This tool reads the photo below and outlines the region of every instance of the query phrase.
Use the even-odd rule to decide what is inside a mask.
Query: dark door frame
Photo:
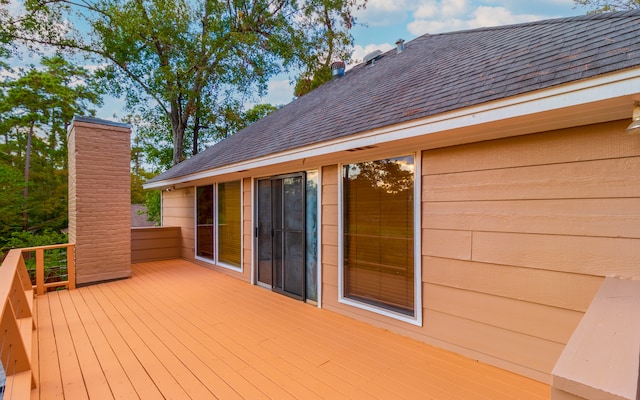
[[[255,185],[256,190],[255,199],[256,203],[255,212],[255,232],[254,236],[256,252],[256,283],[261,286],[265,286],[278,293],[304,301],[306,297],[306,178],[306,172],[299,172],[257,179]],[[287,225],[287,210],[291,209],[287,206],[285,181],[289,178],[301,178],[298,197],[301,207],[300,214],[301,224],[295,229]],[[288,239],[294,237],[298,236],[298,249],[294,249],[300,260],[294,265],[289,264],[291,260],[287,257],[290,249]],[[288,275],[292,270],[291,268],[298,268],[297,273],[301,280],[296,282],[300,286],[296,292],[287,289]],[[266,199],[262,198],[260,183],[269,181],[268,204],[262,204]],[[271,276],[261,282],[261,270],[264,274],[265,263],[270,259],[271,267]],[[270,226],[264,226],[260,213],[268,212],[262,208],[266,206],[269,207],[267,220],[270,220]],[[273,219],[279,217],[279,222]],[[276,194],[273,190],[281,191]],[[267,240],[271,243],[260,242]]]

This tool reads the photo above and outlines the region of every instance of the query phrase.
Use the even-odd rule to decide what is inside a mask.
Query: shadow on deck
[[[83,399],[278,399],[549,399],[549,386],[389,332],[329,311],[315,308],[182,260],[133,264],[133,278],[67,291],[52,292],[36,298],[39,385],[32,393],[32,399],[56,398]]]

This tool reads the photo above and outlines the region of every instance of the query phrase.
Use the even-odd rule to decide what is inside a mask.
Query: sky
[[[432,34],[484,27],[528,22],[545,19],[573,16],[587,13],[585,9],[575,7],[572,0],[369,0],[365,9],[355,12],[356,25],[352,32],[354,39],[354,50],[351,58],[356,61],[361,60],[367,54],[377,49],[385,51],[395,47],[395,42],[401,38],[408,42],[417,37],[427,33]],[[289,103],[293,98],[293,88],[287,76],[281,74],[270,81],[268,93],[260,102],[281,105]],[[123,101],[106,97],[104,107],[99,111],[97,117],[113,120],[114,113],[121,117],[126,114],[122,109]]]

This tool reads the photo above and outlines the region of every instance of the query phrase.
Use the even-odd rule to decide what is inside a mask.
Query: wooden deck
[[[245,399],[549,399],[548,386],[337,314],[302,303],[181,260],[134,264],[132,278],[68,291],[51,292],[36,298],[39,387],[32,392],[33,399]]]

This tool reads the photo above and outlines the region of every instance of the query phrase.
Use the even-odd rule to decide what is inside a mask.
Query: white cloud
[[[459,19],[440,20],[440,19],[429,20],[425,19],[418,19],[408,24],[407,28],[410,33],[416,36],[419,36],[428,33],[432,34],[444,32],[468,29],[469,25],[466,21]]]
[[[544,16],[528,14],[518,14],[514,15],[511,11],[503,7],[492,7],[480,6],[474,12],[474,22],[479,27],[483,27],[503,25],[533,21],[543,19]]]
[[[381,50],[382,52],[386,52],[396,46],[388,43],[384,43],[382,44],[371,44],[364,46],[359,45],[355,45],[352,54],[351,58],[352,60],[349,66],[350,67],[360,63],[364,57],[366,55],[376,50]]]
[[[429,1],[428,3],[424,4],[417,8],[417,9],[413,14],[414,18],[421,19],[432,18],[437,16],[439,11],[437,3],[434,1]]]
[[[417,36],[427,33],[437,33],[460,30],[528,22],[543,19],[544,16],[532,14],[515,14],[506,8],[499,6],[479,6],[470,11],[467,0],[453,0],[448,2],[444,1],[436,3],[432,2],[424,4],[413,13],[414,20],[408,24],[407,28],[410,33]]]
[[[467,0],[450,0],[441,2],[441,12],[442,16],[447,17],[451,17],[458,16],[463,14],[467,11],[468,7]]]

